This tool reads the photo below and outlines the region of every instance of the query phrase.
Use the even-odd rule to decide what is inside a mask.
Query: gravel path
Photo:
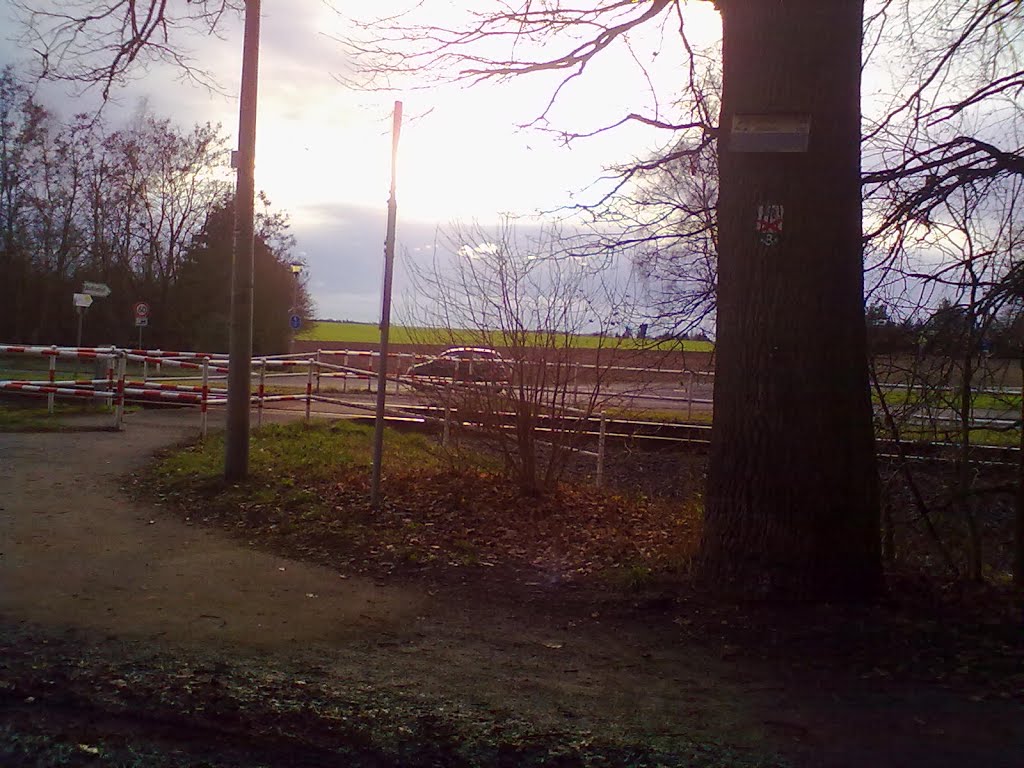
[[[45,625],[73,626],[126,636],[161,637],[169,641],[243,643],[274,649],[285,644],[331,641],[364,627],[408,621],[423,605],[424,595],[412,590],[383,587],[361,578],[341,578],[336,572],[252,550],[220,533],[194,526],[147,506],[130,502],[118,488],[121,477],[148,461],[156,450],[195,436],[195,415],[166,411],[143,411],[128,415],[128,428],[122,432],[80,432],[0,435],[0,614]]]

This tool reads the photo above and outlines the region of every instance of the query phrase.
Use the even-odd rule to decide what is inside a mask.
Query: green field
[[[499,333],[488,334],[472,331],[451,331],[444,329],[397,326],[391,326],[390,341],[397,344],[502,346]],[[297,336],[298,340],[340,343],[374,343],[379,341],[379,330],[376,324],[348,322],[322,321],[311,321],[306,329]],[[628,349],[682,350],[696,352],[710,352],[713,348],[712,342],[692,341],[677,342],[611,338],[588,335],[579,335],[571,338],[571,346],[577,348],[618,347]]]

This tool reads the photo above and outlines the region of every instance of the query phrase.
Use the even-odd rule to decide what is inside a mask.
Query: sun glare
[[[558,208],[601,175],[603,168],[652,150],[660,137],[636,125],[574,142],[568,150],[555,134],[516,128],[542,114],[552,91],[553,78],[525,77],[499,87],[412,89],[398,96],[404,103],[406,119],[402,132],[398,164],[398,197],[400,216],[425,220],[492,219],[500,212],[527,213]],[[279,54],[260,67],[264,76],[257,155],[257,181],[275,199],[287,200],[291,208],[313,209],[335,204],[386,205],[391,163],[390,113],[395,94],[355,92],[337,81],[326,63],[302,69]],[[637,32],[631,50],[600,58],[586,76],[571,84],[551,114],[549,126],[585,133],[607,127],[631,110],[650,112],[658,107],[648,95],[652,75],[658,87],[678,80],[680,66],[675,55],[660,55],[661,34],[642,37]],[[720,35],[720,21],[710,2],[685,4],[688,35],[707,43]],[[328,34],[338,19],[328,12],[317,24]],[[646,58],[647,73],[640,71],[632,57],[640,51]],[[273,73],[292,67],[283,77]]]

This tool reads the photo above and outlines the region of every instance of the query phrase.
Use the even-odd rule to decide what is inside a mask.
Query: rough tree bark
[[[718,589],[749,598],[868,600],[882,589],[878,494],[868,380],[863,295],[860,177],[860,68],[863,5],[857,0],[722,0],[724,74],[719,157],[720,170],[718,326],[714,423],[707,492],[705,528],[699,562],[700,574]],[[806,152],[742,151],[733,128],[735,115],[787,116],[785,132],[809,115],[810,129]],[[757,220],[769,219],[768,228],[782,231],[757,232]]]

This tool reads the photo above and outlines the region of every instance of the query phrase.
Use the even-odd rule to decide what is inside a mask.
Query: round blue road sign
[[[292,329],[297,330],[301,327],[301,317],[295,313],[290,316],[290,325]]]

